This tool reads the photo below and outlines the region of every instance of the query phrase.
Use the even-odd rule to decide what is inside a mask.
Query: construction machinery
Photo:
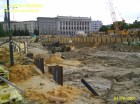
[[[74,50],[75,46],[74,48],[74,43],[70,42],[65,43],[61,43],[58,41],[50,43],[43,43],[42,45],[47,48],[50,52],[54,53],[58,52],[62,52],[67,51]]]
[[[0,65],[0,104],[8,104],[6,103],[11,104],[25,104],[23,102],[23,98],[19,92],[18,91],[16,86],[15,88],[15,85],[7,80],[9,80],[9,72],[10,71],[6,70],[4,66]]]
[[[109,4],[109,8],[111,13],[112,20],[114,28],[114,30],[109,30],[108,33],[116,34],[122,36],[127,36],[128,34],[127,30],[125,29],[124,29],[123,25],[124,27],[125,21],[122,17],[122,20],[119,25],[119,22],[117,20],[116,14],[114,9],[112,0],[108,0]],[[112,33],[112,31],[113,31],[113,32]]]

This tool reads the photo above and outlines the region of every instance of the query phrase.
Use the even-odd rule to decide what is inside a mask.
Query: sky
[[[109,0],[9,0],[11,5],[10,8],[11,12],[10,15],[10,19],[16,21],[21,21],[36,20],[38,16],[39,17],[48,17],[65,16],[92,17],[90,18],[94,21],[98,20],[102,21],[104,25],[111,24],[112,22],[112,20],[110,11],[109,6]],[[113,4],[114,12],[115,10],[117,20],[121,22],[122,18],[128,23],[132,23],[136,20],[138,19],[140,22],[140,8],[139,3],[140,5],[140,0],[112,0]],[[0,0],[0,21],[3,21],[4,15],[3,11],[6,7],[6,1],[8,0]]]

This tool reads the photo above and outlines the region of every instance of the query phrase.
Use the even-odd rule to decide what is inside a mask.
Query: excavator
[[[126,29],[124,28],[125,20],[123,18],[120,24],[114,24],[118,26],[113,26],[116,27],[114,31],[114,33],[120,36],[125,37],[129,34],[128,33]]]
[[[47,47],[47,51],[48,49],[51,53],[62,52],[67,52],[75,49],[74,43],[73,42],[61,43],[59,41],[55,41],[51,43],[42,43],[42,44],[46,49]]]

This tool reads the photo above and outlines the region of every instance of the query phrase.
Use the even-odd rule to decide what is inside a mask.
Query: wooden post
[[[97,43],[98,41],[98,35],[97,37]]]
[[[123,41],[123,37],[121,35],[121,44]]]
[[[106,44],[108,41],[107,40],[107,36],[106,39]]]
[[[115,43],[117,43],[117,38],[115,36]]]
[[[103,43],[102,39],[102,35],[101,38],[101,43]]]

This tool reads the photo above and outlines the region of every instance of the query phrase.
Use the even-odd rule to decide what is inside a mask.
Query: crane
[[[115,11],[113,4],[113,1],[112,0],[108,0],[109,4],[110,13],[111,13],[112,20],[114,27],[115,31],[114,29],[114,33],[116,33],[122,35],[127,35],[128,34],[126,30],[126,29],[123,28],[123,26],[125,22],[125,20],[124,20],[122,16],[121,19],[122,17],[122,22],[119,24],[117,21],[117,19]]]
[[[119,26],[118,26],[116,14],[114,9],[112,0],[108,0],[109,4],[109,8],[111,13],[112,21],[114,25],[114,28],[117,30],[119,30]]]

